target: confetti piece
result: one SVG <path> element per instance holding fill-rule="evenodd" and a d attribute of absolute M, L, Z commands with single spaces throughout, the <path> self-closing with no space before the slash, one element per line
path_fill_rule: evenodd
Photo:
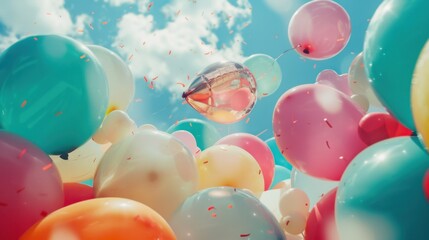
<path fill-rule="evenodd" d="M 128 59 L 128 61 L 132 61 L 130 60 L 133 58 L 133 54 L 131 54 Z"/>
<path fill-rule="evenodd" d="M 94 30 L 94 26 L 93 28 L 92 24 L 89 24 L 89 28 L 92 30 Z"/>
<path fill-rule="evenodd" d="M 176 12 L 176 16 L 178 16 L 181 12 L 181 10 L 179 10 Z"/>
<path fill-rule="evenodd" d="M 36 41 L 38 41 L 38 38 L 36 37 L 32 38 Z"/>
<path fill-rule="evenodd" d="M 82 33 L 84 33 L 84 30 L 82 29 L 78 29 L 77 32 Z"/>
<path fill-rule="evenodd" d="M 150 10 L 154 3 L 152 2 L 151 2 L 148 4 L 147 11 L 151 11 Z"/>
<path fill-rule="evenodd" d="M 154 89 L 154 85 L 152 81 L 151 81 L 149 85 L 150 90 L 151 89 Z"/>
<path fill-rule="evenodd" d="M 185 84 L 180 82 L 178 82 L 175 84 L 182 85 L 180 86 L 185 87 Z"/>
<path fill-rule="evenodd" d="M 21 193 L 25 188 L 26 187 L 23 187 L 19 189 L 15 192 L 17 193 Z"/>
<path fill-rule="evenodd" d="M 157 77 L 152 78 L 152 82 L 153 81 L 157 80 L 159 76 L 155 76 Z"/>
<path fill-rule="evenodd" d="M 230 204 L 228 206 L 229 209 L 233 208 L 233 206 L 234 205 Z"/>
<path fill-rule="evenodd" d="M 49 214 L 45 211 L 41 211 L 40 214 L 42 217 L 45 217 Z"/>
<path fill-rule="evenodd" d="M 171 55 L 172 51 L 171 49 L 168 54 L 169 55 Z"/>
<path fill-rule="evenodd" d="M 252 234 L 249 233 L 245 234 L 240 234 L 240 237 L 247 237 L 251 235 Z"/>
<path fill-rule="evenodd" d="M 187 75 L 187 79 L 189 82 L 190 78 L 190 77 L 188 73 Z"/>
<path fill-rule="evenodd" d="M 215 208 L 213 205 L 209 207 L 208 206 L 208 211 L 214 210 Z"/>
<path fill-rule="evenodd" d="M 6 207 L 7 205 L 8 207 L 8 204 L 1 202 L 0 201 L 0 206 Z"/>
<path fill-rule="evenodd" d="M 61 115 L 62 114 L 61 110 L 60 112 L 55 113 L 55 117 L 56 115 L 57 117 Z"/>
<path fill-rule="evenodd" d="M 215 217 L 216 219 L 217 215 L 216 213 L 212 213 L 211 215 L 214 219 Z"/>
<path fill-rule="evenodd" d="M 145 82 L 148 82 L 148 79 L 145 75 L 144 78 Z"/>
<path fill-rule="evenodd" d="M 208 164 L 209 161 L 207 160 L 208 161 L 204 161 L 203 164 Z"/>
<path fill-rule="evenodd" d="M 326 117 L 324 120 L 329 127 L 332 128 L 334 128 L 332 126 L 327 119 Z"/>
<path fill-rule="evenodd" d="M 82 59 L 86 58 L 86 54 L 84 54 L 80 56 L 80 59 Z"/>
<path fill-rule="evenodd" d="M 26 154 L 27 150 L 28 149 L 22 149 L 18 156 L 18 159 L 20 159 Z"/>
<path fill-rule="evenodd" d="M 27 100 L 24 100 L 21 104 L 21 108 L 25 107 L 27 103 Z"/>
<path fill-rule="evenodd" d="M 46 171 L 50 169 L 53 165 L 54 164 L 50 163 L 46 165 L 41 169 L 44 171 Z"/>
<path fill-rule="evenodd" d="M 131 157 L 129 157 L 125 160 L 131 160 Z"/>
<path fill-rule="evenodd" d="M 109 23 L 107 21 L 103 21 L 102 23 L 103 25 L 107 25 Z"/>
<path fill-rule="evenodd" d="M 328 141 L 326 141 L 326 144 L 329 149 L 330 149 L 330 146 Z"/>
<path fill-rule="evenodd" d="M 250 120 L 250 118 L 247 118 L 245 123 L 248 124 Z"/>

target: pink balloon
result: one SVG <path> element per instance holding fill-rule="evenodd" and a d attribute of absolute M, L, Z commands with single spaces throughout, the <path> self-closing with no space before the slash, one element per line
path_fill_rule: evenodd
<path fill-rule="evenodd" d="M 352 96 L 353 94 L 349 86 L 348 79 L 348 74 L 338 75 L 335 71 L 331 70 L 325 70 L 321 72 L 320 72 L 317 77 L 316 83 L 321 84 L 323 84 L 334 88 L 349 96 Z"/>
<path fill-rule="evenodd" d="M 270 149 L 266 143 L 259 138 L 253 135 L 245 133 L 235 133 L 227 136 L 219 140 L 215 145 L 222 145 L 220 144 L 229 145 L 233 145 L 241 148 L 245 150 L 249 153 L 255 158 L 259 165 L 261 169 L 261 174 L 263 174 L 264 180 L 264 186 L 265 190 L 268 190 L 271 184 L 274 174 L 274 159 Z"/>
<path fill-rule="evenodd" d="M 21 137 L 0 130 L 0 239 L 18 239 L 27 229 L 50 213 L 62 207 L 64 203 L 64 197 L 61 179 L 58 171 L 49 156 L 34 145 Z"/>
<path fill-rule="evenodd" d="M 200 149 L 197 145 L 197 143 L 195 137 L 189 132 L 184 130 L 180 130 L 172 133 L 172 135 L 182 142 L 191 152 L 194 156 L 195 156 L 202 151 Z"/>
<path fill-rule="evenodd" d="M 79 202 L 91 199 L 95 198 L 94 197 L 94 193 L 93 188 L 87 185 L 79 183 L 71 182 L 69 183 L 64 183 L 64 206 L 66 206 Z"/>
<path fill-rule="evenodd" d="M 273 123 L 273 129 L 275 134 L 275 138 L 280 150 L 289 162 L 296 168 L 302 172 L 315 177 L 330 180 L 339 181 L 345 169 L 353 158 L 362 150 L 368 146 L 359 138 L 358 128 L 359 122 L 363 115 L 359 109 L 353 103 L 348 96 L 330 87 L 320 84 L 311 84 L 309 85 L 302 85 L 289 90 L 279 99 L 274 110 Z"/>
<path fill-rule="evenodd" d="M 306 58 L 317 60 L 327 59 L 336 55 L 346 46 L 350 38 L 351 28 L 350 19 L 348 14 L 345 9 L 335 2 L 330 0 L 317 0 L 305 4 L 298 9 L 292 17 L 290 21 L 288 31 L 289 39 L 293 47 L 297 47 L 296 50 L 299 54 Z"/>
<path fill-rule="evenodd" d="M 335 188 L 325 195 L 315 206 L 310 213 L 308 218 L 306 227 L 305 232 L 305 240 L 339 240 L 339 238 L 336 226 L 335 215 L 335 202 L 336 198 L 337 188 Z"/>

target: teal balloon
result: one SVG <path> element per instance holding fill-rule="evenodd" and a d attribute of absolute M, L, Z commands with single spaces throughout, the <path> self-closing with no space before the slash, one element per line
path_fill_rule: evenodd
<path fill-rule="evenodd" d="M 277 185 L 279 183 L 283 181 L 291 178 L 291 171 L 285 167 L 277 165 L 275 165 L 274 174 L 272 182 L 270 188 L 271 189 Z"/>
<path fill-rule="evenodd" d="M 87 180 L 80 183 L 83 184 L 93 187 L 93 179 L 89 179 Z"/>
<path fill-rule="evenodd" d="M 257 87 L 257 93 L 258 97 L 264 97 L 270 95 L 276 91 L 280 86 L 282 79 L 282 72 L 280 66 L 277 61 L 270 56 L 263 54 L 255 54 L 250 56 L 245 60 L 243 64 L 248 68 L 255 78 Z"/>
<path fill-rule="evenodd" d="M 231 240 L 235 239 L 274 240 L 285 240 L 286 238 L 282 229 L 273 215 L 259 200 L 249 193 L 242 190 L 229 187 L 217 187 L 203 190 L 187 198 L 183 204 L 178 209 L 169 222 L 176 235 L 178 240 Z"/>
<path fill-rule="evenodd" d="M 292 165 L 288 162 L 279 149 L 276 142 L 275 138 L 274 137 L 265 141 L 266 143 L 269 147 L 273 155 L 275 164 L 276 165 L 282 166 L 290 170 L 292 170 Z"/>
<path fill-rule="evenodd" d="M 80 43 L 70 38 L 55 35 L 30 36 L 17 42 L 4 51 L 0 56 L 0 126 L 8 131 L 19 135 L 34 143 L 48 154 L 57 155 L 70 152 L 85 143 L 99 127 L 104 117 L 108 102 L 108 87 L 106 77 L 98 61 L 89 49 Z"/>
<path fill-rule="evenodd" d="M 383 141 L 369 147 L 358 155 L 349 165 L 343 176 L 338 189 L 336 207 L 336 220 L 341 239 L 366 239 L 389 240 L 427 240 L 429 235 L 429 200 L 425 198 L 423 187 L 424 176 L 429 167 L 429 156 L 417 137 L 399 137 Z"/>
<path fill-rule="evenodd" d="M 420 53 L 429 36 L 429 13 L 428 15 L 429 4 L 429 0 L 385 0 L 378 8 L 369 25 L 364 44 L 364 62 L 366 70 L 373 88 L 376 94 L 386 108 L 402 123 L 407 127 L 412 130 L 416 129 L 413 119 L 411 109 L 411 85 L 414 69 Z"/>
<path fill-rule="evenodd" d="M 206 121 L 198 119 L 186 119 L 178 122 L 178 123 L 173 125 L 168 128 L 167 132 L 170 133 L 181 130 L 188 131 L 195 137 L 197 145 L 202 151 L 207 148 L 214 145 L 221 137 L 217 129 L 212 125 Z"/>

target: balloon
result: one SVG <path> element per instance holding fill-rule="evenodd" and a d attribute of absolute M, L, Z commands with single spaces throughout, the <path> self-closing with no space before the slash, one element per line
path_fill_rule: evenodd
<path fill-rule="evenodd" d="M 409 129 L 416 130 L 411 111 L 411 82 L 415 66 L 420 53 L 429 36 L 429 28 L 426 27 L 429 20 L 429 15 L 426 10 L 429 9 L 429 1 L 425 0 L 413 0 L 410 4 L 409 0 L 390 0 L 388 1 L 383 1 L 372 18 L 367 31 L 364 46 L 364 60 L 366 71 L 370 79 L 371 84 L 378 97 L 391 114 Z"/>
<path fill-rule="evenodd" d="M 425 144 L 428 149 L 429 143 L 429 113 L 427 109 L 429 101 L 428 93 L 429 81 L 429 40 L 423 49 L 416 66 L 413 79 L 411 98 L 412 96 L 412 111 L 416 126 L 418 131 L 422 136 Z"/>
<path fill-rule="evenodd" d="M 148 206 L 156 211 L 162 216 L 167 219 L 171 216 L 172 212 L 189 196 L 193 194 L 197 186 L 197 170 L 195 160 L 193 156 L 183 144 L 171 135 L 157 130 L 143 130 L 125 138 L 121 141 L 112 145 L 103 156 L 97 169 L 94 181 L 94 189 L 96 197 L 120 197 L 127 198 L 138 201 Z"/>
<path fill-rule="evenodd" d="M 309 210 L 309 201 L 310 201 L 307 195 L 304 191 L 295 188 L 291 188 L 286 191 L 281 195 L 279 203 L 279 208 L 282 215 L 283 216 L 287 216 L 292 214 L 296 212 L 300 213 L 307 217 Z"/>
<path fill-rule="evenodd" d="M 68 154 L 64 154 L 60 156 L 51 156 L 52 159 L 55 165 L 58 169 L 61 176 L 62 182 L 79 182 L 87 180 L 93 178 L 95 174 L 96 169 L 104 152 L 101 146 L 90 139 L 89 141 L 77 149 L 72 152 Z"/>
<path fill-rule="evenodd" d="M 133 76 L 130 70 L 124 61 L 116 54 L 108 49 L 101 46 L 93 45 L 89 45 L 88 47 L 96 57 L 99 61 L 106 75 L 109 88 L 109 101 L 107 110 L 106 115 L 115 110 L 126 110 L 132 101 L 134 97 L 135 85 Z"/>
<path fill-rule="evenodd" d="M 197 155 L 202 151 L 198 148 L 195 138 L 190 132 L 182 130 L 180 130 L 172 133 L 173 136 L 175 137 L 185 145 L 191 152 L 195 157 Z"/>
<path fill-rule="evenodd" d="M 108 87 L 105 75 L 98 61 L 88 48 L 73 39 L 55 35 L 43 35 L 24 38 L 11 46 L 0 55 L 0 108 L 2 112 L 0 119 L 0 128 L 17 134 L 34 143 L 45 152 L 52 155 L 57 155 L 70 152 L 87 142 L 100 125 L 105 114 L 108 102 Z"/>
<path fill-rule="evenodd" d="M 348 74 L 338 75 L 335 71 L 331 70 L 324 70 L 318 74 L 316 81 L 317 84 L 323 84 L 332 87 L 341 92 L 349 96 L 352 96 L 353 94 L 350 89 L 348 82 Z"/>
<path fill-rule="evenodd" d="M 309 198 L 310 201 L 309 206 L 311 208 L 322 198 L 331 190 L 338 186 L 339 182 L 335 181 L 331 181 L 319 179 L 305 174 L 295 169 L 293 169 L 291 173 L 291 187 L 299 189 L 305 192 Z"/>
<path fill-rule="evenodd" d="M 93 179 L 88 179 L 90 180 L 83 181 L 82 184 L 84 184 L 91 187 L 93 186 Z"/>
<path fill-rule="evenodd" d="M 382 107 L 382 105 L 379 101 L 372 88 L 366 73 L 363 60 L 363 53 L 359 53 L 355 58 L 350 66 L 348 74 L 349 87 L 353 93 L 361 95 L 366 96 L 370 104 L 378 107 Z"/>
<path fill-rule="evenodd" d="M 403 136 L 410 136 L 414 133 L 405 127 L 395 119 L 391 115 L 387 113 L 369 113 L 362 118 L 359 124 L 359 134 L 361 138 L 369 145 L 371 145 L 378 142 L 389 138 Z"/>
<path fill-rule="evenodd" d="M 202 151 L 209 147 L 213 145 L 220 139 L 220 135 L 217 129 L 212 125 L 206 121 L 198 119 L 186 119 L 180 121 L 173 125 L 168 128 L 167 133 L 172 133 L 176 131 L 183 130 L 190 132 L 195 138 L 198 146 Z"/>
<path fill-rule="evenodd" d="M 92 138 L 94 141 L 100 144 L 111 143 L 115 143 L 121 140 L 125 137 L 129 135 L 134 134 L 132 133 L 138 129 L 134 121 L 130 118 L 126 112 L 119 110 L 114 110 L 107 115 L 104 120 L 101 127 L 97 131 Z"/>
<path fill-rule="evenodd" d="M 56 211 L 32 227 L 22 236 L 21 240 L 46 239 L 68 239 L 91 240 L 97 239 L 110 240 L 147 239 L 154 240 L 158 239 L 169 240 L 175 240 L 176 238 L 174 233 L 166 221 L 160 215 L 150 208 L 138 202 L 127 199 L 115 198 L 99 198 L 80 202 L 63 208 Z"/>
<path fill-rule="evenodd" d="M 278 101 L 275 108 L 273 118 L 273 128 L 279 148 L 292 165 L 299 170 L 315 177 L 331 180 L 339 180 L 345 169 L 354 156 L 367 146 L 360 138 L 358 134 L 358 124 L 363 115 L 359 110 L 351 101 L 349 97 L 338 91 L 330 87 L 320 84 L 311 84 L 309 85 L 302 85 L 291 89 L 284 94 Z"/>
<path fill-rule="evenodd" d="M 37 147 L 26 140 L 14 134 L 0 131 L 0 235 L 0 239 L 18 239 L 24 232 L 28 228 L 36 222 L 57 209 L 63 207 L 64 198 L 60 176 L 56 168 L 49 157 Z"/>
<path fill-rule="evenodd" d="M 247 189 L 256 194 L 260 193 L 264 191 L 264 179 L 259 166 L 254 157 L 244 150 L 238 147 L 230 145 L 215 145 L 205 150 L 197 156 L 197 162 L 200 180 L 199 181 L 199 190 L 203 189 L 221 186 L 229 186 L 237 188 Z"/>
<path fill-rule="evenodd" d="M 286 239 L 282 230 L 274 217 L 264 205 L 256 198 L 242 190 L 229 187 L 218 187 L 200 191 L 187 199 L 177 211 L 170 222 L 170 224 L 179 239 L 193 240 L 240 239 L 254 239 L 275 240 Z"/>
<path fill-rule="evenodd" d="M 368 111 L 369 107 L 369 102 L 366 96 L 365 95 L 355 94 L 351 96 L 351 101 L 357 106 L 358 106 L 361 111 L 361 112 L 365 114 Z"/>
<path fill-rule="evenodd" d="M 221 123 L 228 124 L 240 121 L 249 114 L 256 102 L 256 80 L 250 71 L 244 66 L 238 63 L 232 62 L 227 62 L 223 63 L 217 63 L 210 65 L 203 70 L 194 80 L 187 91 L 183 93 L 183 98 L 197 111 L 210 120 Z"/>
<path fill-rule="evenodd" d="M 288 215 L 282 218 L 280 222 L 280 224 L 285 231 L 290 234 L 296 235 L 302 233 L 304 230 L 306 226 L 307 218 L 305 214 L 297 212 L 293 212 Z"/>
<path fill-rule="evenodd" d="M 290 42 L 292 45 L 300 55 L 306 58 L 317 60 L 321 60 L 333 57 L 341 51 L 347 44 L 349 40 L 351 32 L 351 26 L 349 16 L 345 9 L 333 1 L 327 0 L 318 0 L 309 2 L 300 7 L 294 14 L 289 22 L 288 33 Z"/>
<path fill-rule="evenodd" d="M 270 56 L 263 54 L 255 54 L 250 56 L 244 61 L 243 65 L 246 66 L 253 75 L 256 81 L 257 93 L 257 97 L 264 97 L 270 95 L 276 91 L 280 86 L 282 79 L 282 72 L 280 66 L 277 61 Z"/>
<path fill-rule="evenodd" d="M 269 139 L 264 142 L 268 145 L 273 155 L 275 165 L 282 166 L 290 170 L 292 169 L 292 166 L 283 155 L 279 149 L 277 145 L 276 141 L 274 137 L 273 137 Z"/>
<path fill-rule="evenodd" d="M 273 180 L 270 186 L 270 189 L 274 188 L 277 184 L 284 180 L 289 179 L 290 179 L 290 174 L 291 174 L 290 170 L 282 166 L 280 166 L 276 165 L 275 167 Z"/>
<path fill-rule="evenodd" d="M 339 240 L 338 233 L 336 226 L 335 217 L 335 201 L 337 192 L 337 188 L 332 190 L 320 200 L 312 210 L 308 218 L 307 223 L 305 230 L 305 240 Z"/>
<path fill-rule="evenodd" d="M 336 204 L 336 218 L 340 239 L 397 240 L 407 240 L 411 239 L 420 240 L 428 239 L 428 228 L 429 205 L 422 187 L 424 176 L 429 166 L 429 156 L 417 137 L 398 137 L 382 141 L 367 148 L 356 157 L 345 172 L 338 189 Z"/>
<path fill-rule="evenodd" d="M 429 201 L 429 170 L 426 171 L 428 172 L 426 172 L 423 184 L 423 188 L 425 193 L 425 195 L 428 201 Z"/>
<path fill-rule="evenodd" d="M 94 197 L 94 193 L 93 188 L 87 185 L 79 183 L 65 183 L 63 184 L 64 190 L 64 206 L 66 206 L 79 202 L 87 200 L 95 198 Z"/>
<path fill-rule="evenodd" d="M 216 144 L 219 145 L 221 144 L 237 146 L 245 150 L 253 156 L 258 163 L 263 175 L 264 179 L 264 189 L 268 190 L 271 184 L 274 174 L 274 163 L 273 156 L 269 148 L 266 143 L 259 138 L 253 135 L 245 133 L 236 133 L 227 136 L 219 140 Z"/>

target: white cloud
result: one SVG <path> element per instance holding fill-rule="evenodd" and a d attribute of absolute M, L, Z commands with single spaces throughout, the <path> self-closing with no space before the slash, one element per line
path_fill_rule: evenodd
<path fill-rule="evenodd" d="M 113 6 L 117 7 L 122 5 L 125 4 L 131 4 L 137 2 L 134 0 L 104 0 L 104 2 L 108 3 L 112 6 Z"/>
<path fill-rule="evenodd" d="M 265 0 L 265 2 L 273 11 L 286 18 L 290 18 L 293 13 L 302 5 L 307 1 L 297 0 Z"/>
<path fill-rule="evenodd" d="M 238 23 L 248 24 L 251 16 L 251 8 L 247 0 L 239 0 L 233 5 L 228 0 L 206 1 L 192 1 L 174 0 L 170 3 L 163 6 L 161 10 L 167 19 L 165 26 L 161 28 L 156 28 L 157 24 L 153 16 L 147 14 L 147 5 L 141 0 L 140 10 L 143 14 L 128 13 L 122 17 L 118 24 L 118 34 L 113 45 L 129 60 L 130 67 L 136 78 L 146 78 L 149 82 L 153 79 L 156 88 L 166 88 L 179 95 L 185 89 L 180 83 L 189 84 L 188 77 L 192 80 L 196 73 L 206 66 L 214 62 L 226 60 L 242 61 L 242 46 L 243 38 L 237 30 L 242 27 Z M 229 42 L 220 42 L 218 37 L 213 31 L 221 26 L 225 26 L 231 37 Z"/>

